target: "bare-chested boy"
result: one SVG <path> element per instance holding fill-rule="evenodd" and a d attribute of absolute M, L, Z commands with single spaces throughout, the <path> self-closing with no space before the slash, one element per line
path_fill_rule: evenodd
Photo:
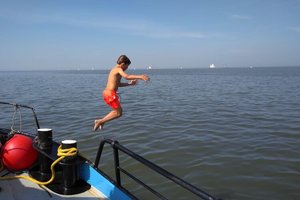
<path fill-rule="evenodd" d="M 125 73 L 125 72 L 131 63 L 129 59 L 126 55 L 122 55 L 118 58 L 117 63 L 117 64 L 110 72 L 108 78 L 107 85 L 103 92 L 103 98 L 106 103 L 112 108 L 112 111 L 110 112 L 105 116 L 101 119 L 95 120 L 94 129 L 95 132 L 98 128 L 102 129 L 104 124 L 107 122 L 119 117 L 121 117 L 122 113 L 122 108 L 120 104 L 118 95 L 117 94 L 118 87 L 123 87 L 136 85 L 137 81 L 137 79 L 140 79 L 148 82 L 149 78 L 147 75 L 130 75 Z M 131 80 L 127 83 L 121 83 L 121 79 L 122 77 L 127 80 Z"/>

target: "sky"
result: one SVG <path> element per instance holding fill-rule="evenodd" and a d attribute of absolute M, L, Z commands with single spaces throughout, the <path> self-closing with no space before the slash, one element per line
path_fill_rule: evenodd
<path fill-rule="evenodd" d="M 33 0 L 0 0 L 0 71 L 11 70 L 16 70 L 99 69 L 109 69 L 115 65 L 118 57 L 125 53 L 132 61 L 131 68 L 143 69 L 149 66 L 153 68 L 207 68 L 210 64 L 214 63 L 216 67 L 241 67 L 290 66 L 300 66 L 300 0 L 157 0 Z"/>

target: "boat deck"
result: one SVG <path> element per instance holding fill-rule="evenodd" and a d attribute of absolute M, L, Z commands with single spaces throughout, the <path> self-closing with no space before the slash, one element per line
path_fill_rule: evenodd
<path fill-rule="evenodd" d="M 87 191 L 79 194 L 73 195 L 63 195 L 55 193 L 47 188 L 45 187 L 24 179 L 15 179 L 11 180 L 0 180 L 0 199 L 7 200 L 24 200 L 41 199 L 45 200 L 49 199 L 54 200 L 59 200 L 64 199 L 75 200 L 81 199 L 96 200 L 106 200 L 108 199 L 105 195 L 101 193 L 96 189 L 92 187 Z M 3 171 L 0 175 L 4 174 L 7 172 Z M 25 173 L 21 175 L 28 175 Z M 6 176 L 11 176 L 10 174 Z"/>

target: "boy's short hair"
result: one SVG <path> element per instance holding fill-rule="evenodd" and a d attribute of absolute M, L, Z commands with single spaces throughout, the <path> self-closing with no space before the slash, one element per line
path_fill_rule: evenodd
<path fill-rule="evenodd" d="M 131 64 L 131 62 L 129 58 L 125 55 L 122 55 L 118 58 L 117 63 L 118 64 L 122 64 L 123 63 L 129 65 Z"/>

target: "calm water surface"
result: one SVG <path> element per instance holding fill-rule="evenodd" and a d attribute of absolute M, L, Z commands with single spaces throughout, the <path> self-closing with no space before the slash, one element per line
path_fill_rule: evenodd
<path fill-rule="evenodd" d="M 48 72 L 0 72 L 0 101 L 17 102 L 35 107 L 41 126 L 54 129 L 54 140 L 76 139 L 81 153 L 94 161 L 99 141 L 102 137 L 115 139 L 128 148 L 210 193 L 225 199 L 241 200 L 260 199 L 300 200 L 300 68 L 279 67 L 277 68 L 243 68 L 168 70 L 132 71 L 128 73 L 148 73 L 152 80 L 148 83 L 140 82 L 136 87 L 119 88 L 124 114 L 121 118 L 106 124 L 103 132 L 92 132 L 93 121 L 109 112 L 110 108 L 103 103 L 101 96 L 102 91 L 105 86 L 108 71 L 70 71 Z M 175 187 L 175 186 L 160 178 L 133 161 L 122 156 L 121 163 L 130 171 L 134 171 L 144 180 L 155 186 L 170 199 L 194 199 Z M 149 194 L 144 192 L 137 186 L 124 179 L 125 183 L 142 199 L 155 199 Z M 103 164 L 99 166 L 108 173 L 113 175 L 110 164 Z M 107 152 L 103 161 L 110 161 L 111 153 Z M 7 119 L 1 118 L 0 122 L 6 122 Z M 11 123 L 11 115 L 7 120 Z M 184 197 L 177 197 L 182 193 Z"/>

